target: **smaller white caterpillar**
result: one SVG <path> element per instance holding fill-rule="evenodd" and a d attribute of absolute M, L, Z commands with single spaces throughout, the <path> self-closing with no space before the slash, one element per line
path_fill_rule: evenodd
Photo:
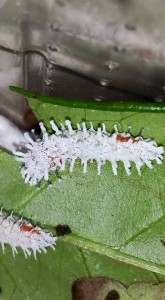
<path fill-rule="evenodd" d="M 117 175 L 117 162 L 122 161 L 124 165 L 127 175 L 131 174 L 130 170 L 131 162 L 135 163 L 139 176 L 141 173 L 140 169 L 143 165 L 147 165 L 150 169 L 153 168 L 151 161 L 155 160 L 159 165 L 162 162 L 164 150 L 162 146 L 158 147 L 155 141 L 147 139 L 144 139 L 140 136 L 132 137 L 129 132 L 125 133 L 119 133 L 116 125 L 114 125 L 114 133 L 111 134 L 107 132 L 104 124 L 95 131 L 92 124 L 89 130 L 87 130 L 85 123 L 82 123 L 82 129 L 78 123 L 77 125 L 77 130 L 73 130 L 70 120 L 66 120 L 65 123 L 67 128 L 66 129 L 62 123 L 60 131 L 53 121 L 49 121 L 55 134 L 48 134 L 42 122 L 40 126 L 43 135 L 42 139 L 32 140 L 28 133 L 24 133 L 27 140 L 26 146 L 27 150 L 26 153 L 15 151 L 14 153 L 17 157 L 18 161 L 22 162 L 21 174 L 25 181 L 31 185 L 35 185 L 43 179 L 48 180 L 50 171 L 54 171 L 58 168 L 61 170 L 65 170 L 65 164 L 67 160 L 70 164 L 70 171 L 72 171 L 76 159 L 80 159 L 83 166 L 83 173 L 86 173 L 88 160 L 92 161 L 96 159 L 98 175 L 99 173 L 100 175 L 101 167 L 107 160 L 111 162 L 112 168 L 114 175 Z"/>
<path fill-rule="evenodd" d="M 26 258 L 31 255 L 31 252 L 33 252 L 36 259 L 36 254 L 37 250 L 40 254 L 43 251 L 45 254 L 47 251 L 46 247 L 50 247 L 54 249 L 54 245 L 56 244 L 57 237 L 54 237 L 51 232 L 47 231 L 49 230 L 44 230 L 37 226 L 35 227 L 28 221 L 24 219 L 20 218 L 20 220 L 17 216 L 13 216 L 13 214 L 8 215 L 1 210 L 0 213 L 0 241 L 2 245 L 2 249 L 4 253 L 5 249 L 5 244 L 9 244 L 12 248 L 13 256 L 18 253 L 17 252 L 17 247 L 21 247 L 24 253 Z"/>

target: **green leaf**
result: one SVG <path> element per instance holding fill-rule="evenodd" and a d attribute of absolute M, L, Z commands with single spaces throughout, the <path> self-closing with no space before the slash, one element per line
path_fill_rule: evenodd
<path fill-rule="evenodd" d="M 38 99 L 40 102 L 45 103 L 49 103 L 67 107 L 78 108 L 89 109 L 100 110 L 109 111 L 107 110 L 114 111 L 127 111 L 148 112 L 153 112 L 164 113 L 165 111 L 165 103 L 144 102 L 132 102 L 118 101 L 120 102 L 104 101 L 89 100 L 79 99 L 67 99 L 48 96 L 39 95 L 38 93 L 31 92 L 22 88 L 13 86 L 9 86 L 10 90 L 17 92 L 26 97 L 30 99 Z"/>
<path fill-rule="evenodd" d="M 146 167 L 142 167 L 142 176 L 138 175 L 134 165 L 131 168 L 132 176 L 127 176 L 122 164 L 119 164 L 118 176 L 113 175 L 111 165 L 107 162 L 102 168 L 101 176 L 97 176 L 96 163 L 88 163 L 88 173 L 83 175 L 80 161 L 77 162 L 72 173 L 69 172 L 69 165 L 64 172 L 59 172 L 62 178 L 61 182 L 52 175 L 52 187 L 43 181 L 40 189 L 25 184 L 19 172 L 19 164 L 14 158 L 5 153 L 1 153 L 0 160 L 1 166 L 0 179 L 1 185 L 0 204 L 5 208 L 32 220 L 34 224 L 38 223 L 43 227 L 54 227 L 59 224 L 66 224 L 71 228 L 72 234 L 60 238 L 57 243 L 57 251 L 49 250 L 47 255 L 39 254 L 36 262 L 33 258 L 24 259 L 21 250 L 14 259 L 8 246 L 6 255 L 1 254 L 0 262 L 1 274 L 0 280 L 4 294 L 4 298 L 21 299 L 33 294 L 33 299 L 71 299 L 71 288 L 74 281 L 83 276 L 107 276 L 119 281 L 127 286 L 135 281 L 142 281 L 158 283 L 165 279 L 165 248 L 161 242 L 165 237 L 164 229 L 165 191 L 164 178 L 165 164 L 160 165 L 154 164 L 152 171 Z M 155 139 L 158 144 L 165 145 L 165 126 L 163 114 L 145 113 L 128 113 L 87 110 L 62 107 L 30 100 L 30 104 L 39 119 L 45 123 L 50 130 L 49 120 L 53 118 L 58 125 L 69 117 L 74 127 L 78 121 L 86 120 L 87 126 L 91 120 L 96 128 L 103 120 L 108 130 L 112 131 L 115 122 L 121 131 L 126 131 L 128 125 L 132 125 L 132 134 L 136 136 L 144 128 L 143 137 Z M 10 288 L 7 288 L 7 283 L 10 278 Z"/>
<path fill-rule="evenodd" d="M 76 281 L 74 285 L 73 296 L 73 300 L 84 300 L 88 299 L 103 300 L 116 300 L 120 299 L 129 300 L 133 299 L 136 300 L 151 300 L 164 299 L 165 289 L 165 283 L 163 283 L 156 285 L 145 283 L 137 283 L 130 285 L 128 289 L 116 281 L 108 279 L 107 277 L 98 277 L 93 279 L 89 278 L 81 278 Z"/>
<path fill-rule="evenodd" d="M 39 299 L 51 300 L 55 299 L 60 300 L 71 300 L 72 286 L 78 278 L 90 276 L 90 277 L 101 276 L 111 276 L 117 280 L 121 280 L 122 276 L 124 284 L 128 285 L 134 281 L 139 281 L 141 280 L 149 282 L 150 281 L 158 284 L 158 279 L 150 272 L 144 271 L 137 268 L 133 268 L 129 265 L 125 265 L 108 258 L 91 253 L 87 251 L 84 252 L 77 248 L 59 241 L 57 245 L 56 251 L 48 250 L 47 254 L 41 254 L 37 255 L 37 260 L 35 260 L 33 256 L 26 259 L 21 251 L 13 258 L 10 247 L 6 247 L 6 252 L 0 255 L 0 285 L 2 292 L 2 299 L 11 299 L 15 300 L 22 299 L 26 299 L 41 300 Z"/>

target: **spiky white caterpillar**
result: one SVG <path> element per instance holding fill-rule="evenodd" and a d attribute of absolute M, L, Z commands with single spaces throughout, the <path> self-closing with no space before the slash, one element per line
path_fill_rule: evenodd
<path fill-rule="evenodd" d="M 111 134 L 107 132 L 104 124 L 95 131 L 92 124 L 89 130 L 87 130 L 85 123 L 82 123 L 82 130 L 79 124 L 77 124 L 77 130 L 73 130 L 70 120 L 65 120 L 66 128 L 61 123 L 61 131 L 52 120 L 50 123 L 55 134 L 49 135 L 44 127 L 43 123 L 40 123 L 40 127 L 43 135 L 42 139 L 35 141 L 32 140 L 28 133 L 24 133 L 27 140 L 27 153 L 17 152 L 19 151 L 14 152 L 18 161 L 22 162 L 23 166 L 22 165 L 21 173 L 26 182 L 31 185 L 35 185 L 43 179 L 48 180 L 50 171 L 54 171 L 58 168 L 64 171 L 66 161 L 70 161 L 70 171 L 72 171 L 76 159 L 80 159 L 83 166 L 83 173 L 86 173 L 88 160 L 92 161 L 96 159 L 98 173 L 100 175 L 101 167 L 105 162 L 107 160 L 111 162 L 114 175 L 117 175 L 117 162 L 122 161 L 124 165 L 127 175 L 131 175 L 130 168 L 131 162 L 135 163 L 139 175 L 141 174 L 140 169 L 145 163 L 150 169 L 153 167 L 151 161 L 155 160 L 160 165 L 163 158 L 162 155 L 164 151 L 163 147 L 158 147 L 155 141 L 147 139 L 144 139 L 140 136 L 133 138 L 128 131 L 127 133 L 119 133 L 116 125 L 114 126 L 115 132 Z"/>
<path fill-rule="evenodd" d="M 52 233 L 47 230 L 44 230 L 37 226 L 35 227 L 28 221 L 24 219 L 20 218 L 20 219 L 12 214 L 8 215 L 1 210 L 0 213 L 0 241 L 2 245 L 2 249 L 4 253 L 5 249 L 5 244 L 9 244 L 12 248 L 13 255 L 17 254 L 17 247 L 21 247 L 25 255 L 25 257 L 30 256 L 33 251 L 35 257 L 36 259 L 36 252 L 42 253 L 42 250 L 45 254 L 47 250 L 46 248 L 49 247 L 54 248 L 57 238 L 52 235 Z"/>

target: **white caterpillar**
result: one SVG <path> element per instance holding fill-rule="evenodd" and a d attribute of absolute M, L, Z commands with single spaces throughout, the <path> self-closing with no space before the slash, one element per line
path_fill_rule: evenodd
<path fill-rule="evenodd" d="M 25 255 L 25 257 L 30 256 L 32 251 L 33 251 L 35 257 L 35 259 L 37 250 L 40 254 L 43 251 L 45 254 L 47 250 L 46 248 L 50 246 L 50 247 L 54 249 L 54 246 L 57 239 L 57 237 L 53 237 L 52 233 L 47 230 L 43 230 L 39 227 L 38 226 L 34 227 L 33 226 L 30 222 L 24 219 L 20 219 L 12 214 L 8 215 L 1 210 L 0 213 L 0 241 L 2 245 L 2 249 L 4 253 L 5 247 L 3 246 L 7 243 L 8 245 L 9 243 L 12 248 L 13 255 L 17 254 L 17 247 L 21 247 Z"/>
<path fill-rule="evenodd" d="M 89 130 L 87 130 L 85 123 L 82 123 L 82 130 L 79 124 L 77 124 L 77 130 L 73 130 L 70 121 L 66 119 L 67 130 L 61 123 L 61 131 L 52 120 L 50 123 L 55 134 L 49 135 L 44 127 L 43 123 L 40 123 L 40 127 L 43 135 L 42 139 L 35 141 L 32 140 L 28 133 L 24 133 L 27 140 L 27 150 L 25 154 L 17 151 L 13 153 L 17 156 L 18 161 L 22 162 L 22 166 L 21 173 L 26 182 L 31 185 L 35 185 L 43 179 L 48 180 L 50 171 L 54 171 L 58 168 L 64 171 L 66 161 L 70 161 L 70 171 L 72 171 L 76 159 L 80 159 L 83 166 L 83 173 L 86 173 L 88 160 L 92 161 L 96 159 L 98 175 L 100 172 L 101 166 L 107 160 L 111 162 L 114 175 L 117 175 L 117 162 L 122 161 L 124 165 L 127 175 L 131 175 L 130 168 L 131 162 L 135 163 L 139 175 L 141 174 L 140 169 L 145 163 L 150 169 L 153 167 L 151 161 L 155 160 L 160 165 L 163 158 L 162 155 L 164 151 L 163 147 L 158 147 L 155 141 L 147 139 L 144 139 L 140 136 L 135 137 L 137 138 L 132 137 L 129 132 L 125 133 L 119 133 L 116 125 L 114 126 L 115 132 L 111 134 L 107 132 L 104 124 L 95 131 L 92 124 Z"/>

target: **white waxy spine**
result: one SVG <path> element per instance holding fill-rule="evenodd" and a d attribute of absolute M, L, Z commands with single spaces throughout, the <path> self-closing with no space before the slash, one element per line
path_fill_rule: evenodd
<path fill-rule="evenodd" d="M 47 230 L 44 230 L 37 226 L 35 228 L 29 221 L 22 219 L 18 219 L 18 217 L 12 215 L 8 215 L 1 210 L 0 213 L 0 240 L 2 247 L 3 253 L 5 250 L 5 244 L 9 244 L 12 248 L 13 255 L 17 254 L 17 247 L 21 247 L 25 255 L 25 257 L 30 256 L 33 251 L 35 257 L 36 259 L 36 252 L 42 253 L 42 250 L 45 254 L 47 251 L 46 247 L 50 247 L 54 249 L 55 249 L 54 246 L 56 242 L 57 238 L 52 235 L 52 233 Z"/>
<path fill-rule="evenodd" d="M 43 135 L 42 139 L 35 141 L 31 139 L 28 133 L 24 133 L 27 140 L 26 146 L 27 150 L 26 153 L 15 151 L 14 153 L 17 157 L 18 161 L 22 162 L 23 166 L 22 165 L 21 173 L 26 182 L 31 185 L 35 185 L 43 179 L 48 180 L 50 171 L 54 171 L 58 168 L 61 170 L 65 170 L 65 165 L 66 161 L 70 161 L 70 171 L 72 171 L 76 159 L 80 159 L 83 166 L 83 173 L 87 173 L 87 163 L 89 159 L 91 161 L 96 160 L 97 164 L 97 173 L 100 174 L 102 165 L 107 161 L 111 161 L 112 168 L 114 175 L 117 175 L 117 162 L 122 161 L 124 165 L 127 175 L 131 174 L 130 170 L 131 162 L 135 163 L 139 176 L 141 173 L 140 168 L 145 164 L 151 169 L 153 167 L 151 161 L 155 160 L 159 165 L 162 162 L 164 150 L 162 146 L 158 147 L 155 141 L 147 139 L 144 139 L 140 136 L 133 138 L 129 132 L 125 133 L 119 133 L 116 124 L 114 127 L 115 131 L 111 134 L 107 132 L 104 124 L 95 131 L 92 124 L 89 130 L 87 130 L 85 123 L 82 123 L 82 130 L 80 124 L 77 124 L 77 130 L 73 130 L 70 120 L 66 120 L 65 122 L 67 129 L 61 123 L 61 131 L 52 120 L 50 123 L 55 134 L 49 135 L 44 127 L 43 123 L 40 123 L 40 127 Z"/>

